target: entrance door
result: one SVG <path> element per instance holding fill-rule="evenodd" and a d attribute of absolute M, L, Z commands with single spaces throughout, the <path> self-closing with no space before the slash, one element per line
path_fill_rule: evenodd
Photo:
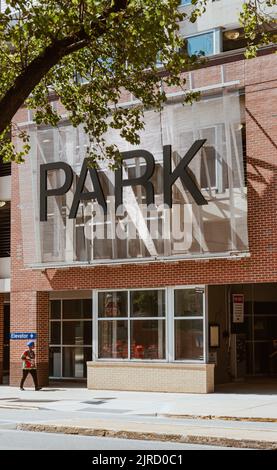
<path fill-rule="evenodd" d="M 10 358 L 9 360 L 10 352 L 9 340 L 10 332 L 10 304 L 4 304 L 4 338 L 3 365 L 3 383 L 8 383 L 9 381 L 9 372 Z"/>
<path fill-rule="evenodd" d="M 258 376 L 277 376 L 277 302 L 254 301 L 253 303 L 248 302 L 246 306 L 246 342 L 247 375 Z"/>
<path fill-rule="evenodd" d="M 260 376 L 262 377 L 277 376 L 277 284 L 269 283 L 267 284 L 264 283 L 260 284 L 248 284 L 241 286 L 232 286 L 231 294 L 243 294 L 244 298 L 244 315 L 242 323 L 233 323 L 232 305 L 230 310 L 231 314 L 231 323 L 232 343 L 231 352 L 238 353 L 233 355 L 234 360 L 231 364 L 239 366 L 238 374 L 232 374 L 237 378 L 242 378 L 246 376 Z"/>
<path fill-rule="evenodd" d="M 252 365 L 253 375 L 277 375 L 277 302 L 254 302 L 254 314 L 252 328 Z"/>

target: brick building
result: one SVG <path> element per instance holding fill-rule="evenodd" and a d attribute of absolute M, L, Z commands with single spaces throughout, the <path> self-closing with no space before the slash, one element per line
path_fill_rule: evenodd
<path fill-rule="evenodd" d="M 0 201 L 7 202 L 0 210 L 1 238 L 0 263 L 0 379 L 17 386 L 21 372 L 20 354 L 25 343 L 22 339 L 9 339 L 9 333 L 36 333 L 38 371 L 41 385 L 47 385 L 49 378 L 81 380 L 87 378 L 89 388 L 198 392 L 212 392 L 215 384 L 255 376 L 273 377 L 277 372 L 277 190 L 276 157 L 277 133 L 275 104 L 277 96 L 277 58 L 270 46 L 262 48 L 257 59 L 244 60 L 243 44 L 235 10 L 241 3 L 224 0 L 211 5 L 206 18 L 184 30 L 193 53 L 203 47 L 209 60 L 203 68 L 187 73 L 188 88 L 202 91 L 202 100 L 191 107 L 180 106 L 180 90 L 168 90 L 169 102 L 160 116 L 150 111 L 146 114 L 146 126 L 139 148 L 126 147 L 113 132 L 107 138 L 117 143 L 126 157 L 124 169 L 116 180 L 104 168 L 96 176 L 88 171 L 77 200 L 75 218 L 71 213 L 78 190 L 86 140 L 82 129 L 73 130 L 66 121 L 57 130 L 34 126 L 30 113 L 21 109 L 16 118 L 18 124 L 27 128 L 31 136 L 32 147 L 29 158 L 23 166 L 13 166 L 10 178 L 9 167 L 2 164 L 0 168 Z M 165 171 L 171 176 L 194 143 L 206 140 L 191 160 L 189 174 L 207 204 L 201 204 L 187 178 L 176 178 L 170 187 L 173 205 L 168 211 L 154 212 L 165 200 L 166 186 Z M 126 185 L 121 189 L 125 212 L 114 214 L 113 198 L 123 180 L 139 179 L 149 164 L 140 150 L 145 150 L 152 155 L 155 167 L 148 181 L 153 183 L 155 207 L 151 213 L 141 210 L 148 197 L 148 187 L 145 183 Z M 62 187 L 66 173 L 63 168 L 56 170 L 50 164 L 63 161 L 72 173 L 72 183 L 62 195 L 52 195 L 47 191 Z M 94 182 L 99 182 L 108 205 L 108 212 L 102 219 L 92 216 L 100 205 Z M 121 105 L 132 105 L 135 98 L 125 93 Z M 169 236 L 161 229 L 169 216 Z M 8 242 L 9 213 L 11 224 L 11 249 Z M 178 222 L 182 236 L 177 236 L 173 229 Z M 96 229 L 102 230 L 103 237 L 92 237 Z M 161 236 L 154 237 L 152 223 Z M 170 159 L 172 167 L 166 170 L 164 166 Z M 40 185 L 45 174 L 46 188 Z M 118 236 L 123 227 L 127 236 Z M 92 192 L 90 200 L 82 192 Z M 182 8 L 189 8 L 189 2 L 185 1 Z"/>

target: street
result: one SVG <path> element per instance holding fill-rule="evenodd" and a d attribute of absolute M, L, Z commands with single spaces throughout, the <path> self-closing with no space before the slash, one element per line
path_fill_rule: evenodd
<path fill-rule="evenodd" d="M 118 451 L 123 450 L 216 450 L 221 450 L 226 449 L 222 447 L 198 445 L 181 444 L 177 444 L 169 442 L 145 441 L 138 440 L 116 439 L 104 438 L 89 436 L 78 436 L 37 432 L 38 433 L 13 430 L 9 429 L 1 429 L 0 423 L 0 450 L 89 450 L 114 450 Z"/>

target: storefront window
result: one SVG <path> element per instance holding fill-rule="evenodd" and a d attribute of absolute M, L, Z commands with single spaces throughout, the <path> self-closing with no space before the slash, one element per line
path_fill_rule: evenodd
<path fill-rule="evenodd" d="M 92 321 L 63 321 L 63 344 L 74 345 L 72 344 L 79 345 L 92 345 Z"/>
<path fill-rule="evenodd" d="M 98 317 L 126 317 L 128 314 L 128 309 L 127 292 L 122 292 L 103 292 L 99 293 L 98 298 Z"/>
<path fill-rule="evenodd" d="M 98 339 L 99 351 L 99 358 L 115 358 L 128 359 L 128 322 L 120 320 L 105 320 L 100 322 L 99 323 L 99 335 Z"/>
<path fill-rule="evenodd" d="M 63 319 L 80 319 L 78 318 L 90 319 L 92 315 L 92 311 L 91 300 L 89 299 L 76 299 L 72 300 L 63 300 Z"/>
<path fill-rule="evenodd" d="M 143 290 L 108 292 L 98 292 L 98 358 L 123 359 L 166 359 L 166 332 L 165 309 L 165 292 L 162 288 L 158 290 Z M 110 320 L 103 320 L 103 317 L 110 317 Z M 111 318 L 117 317 L 116 321 Z"/>
<path fill-rule="evenodd" d="M 175 360 L 203 360 L 203 320 L 175 320 Z"/>
<path fill-rule="evenodd" d="M 50 376 L 55 377 L 61 377 L 61 347 L 50 347 L 49 352 L 49 366 Z"/>
<path fill-rule="evenodd" d="M 63 347 L 63 358 L 62 356 L 63 368 L 62 366 L 63 377 L 84 378 L 87 374 L 87 369 L 86 362 L 91 360 L 92 354 L 92 348 L 90 347 L 83 348 L 77 347 Z"/>
<path fill-rule="evenodd" d="M 165 343 L 165 320 L 131 320 L 131 359 L 166 359 Z"/>
<path fill-rule="evenodd" d="M 49 371 L 50 377 L 71 377 L 82 378 L 86 377 L 86 361 L 92 359 L 92 303 L 91 299 L 69 299 L 67 300 L 55 300 L 51 301 L 50 310 L 50 324 L 49 329 L 50 337 L 49 360 Z"/>
<path fill-rule="evenodd" d="M 165 298 L 163 290 L 146 290 L 144 291 L 130 291 L 130 311 L 131 317 L 165 317 Z"/>
<path fill-rule="evenodd" d="M 56 321 L 52 321 L 50 325 L 50 343 L 53 344 L 61 344 L 61 322 Z"/>
<path fill-rule="evenodd" d="M 204 360 L 204 289 L 200 288 L 188 288 L 186 289 L 175 289 L 174 294 L 174 339 L 175 349 L 174 354 L 175 360 Z"/>
<path fill-rule="evenodd" d="M 95 304 L 98 308 L 95 313 L 95 326 L 92 317 L 92 301 L 87 299 L 52 301 L 49 332 L 50 336 L 50 377 L 71 377 L 82 378 L 86 377 L 86 362 L 92 360 L 92 348 L 94 347 L 94 356 L 100 360 L 151 361 L 204 361 L 205 357 L 204 313 L 205 307 L 205 291 L 202 286 L 183 288 L 135 289 L 123 291 L 102 291 L 95 293 Z"/>
<path fill-rule="evenodd" d="M 177 289 L 174 293 L 174 313 L 175 317 L 179 317 L 202 316 L 203 314 L 203 290 L 199 289 L 200 290 L 194 289 Z"/>
<path fill-rule="evenodd" d="M 61 317 L 61 301 L 59 300 L 53 300 L 52 302 L 51 300 L 50 317 L 52 319 L 60 319 Z"/>

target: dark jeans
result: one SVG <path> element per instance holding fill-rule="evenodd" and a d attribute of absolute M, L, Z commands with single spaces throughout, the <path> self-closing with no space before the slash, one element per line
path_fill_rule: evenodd
<path fill-rule="evenodd" d="M 33 379 L 36 390 L 38 388 L 37 371 L 36 369 L 23 369 L 22 372 L 23 372 L 22 377 L 20 384 L 20 388 L 23 388 L 24 383 L 29 373 L 31 374 Z"/>

